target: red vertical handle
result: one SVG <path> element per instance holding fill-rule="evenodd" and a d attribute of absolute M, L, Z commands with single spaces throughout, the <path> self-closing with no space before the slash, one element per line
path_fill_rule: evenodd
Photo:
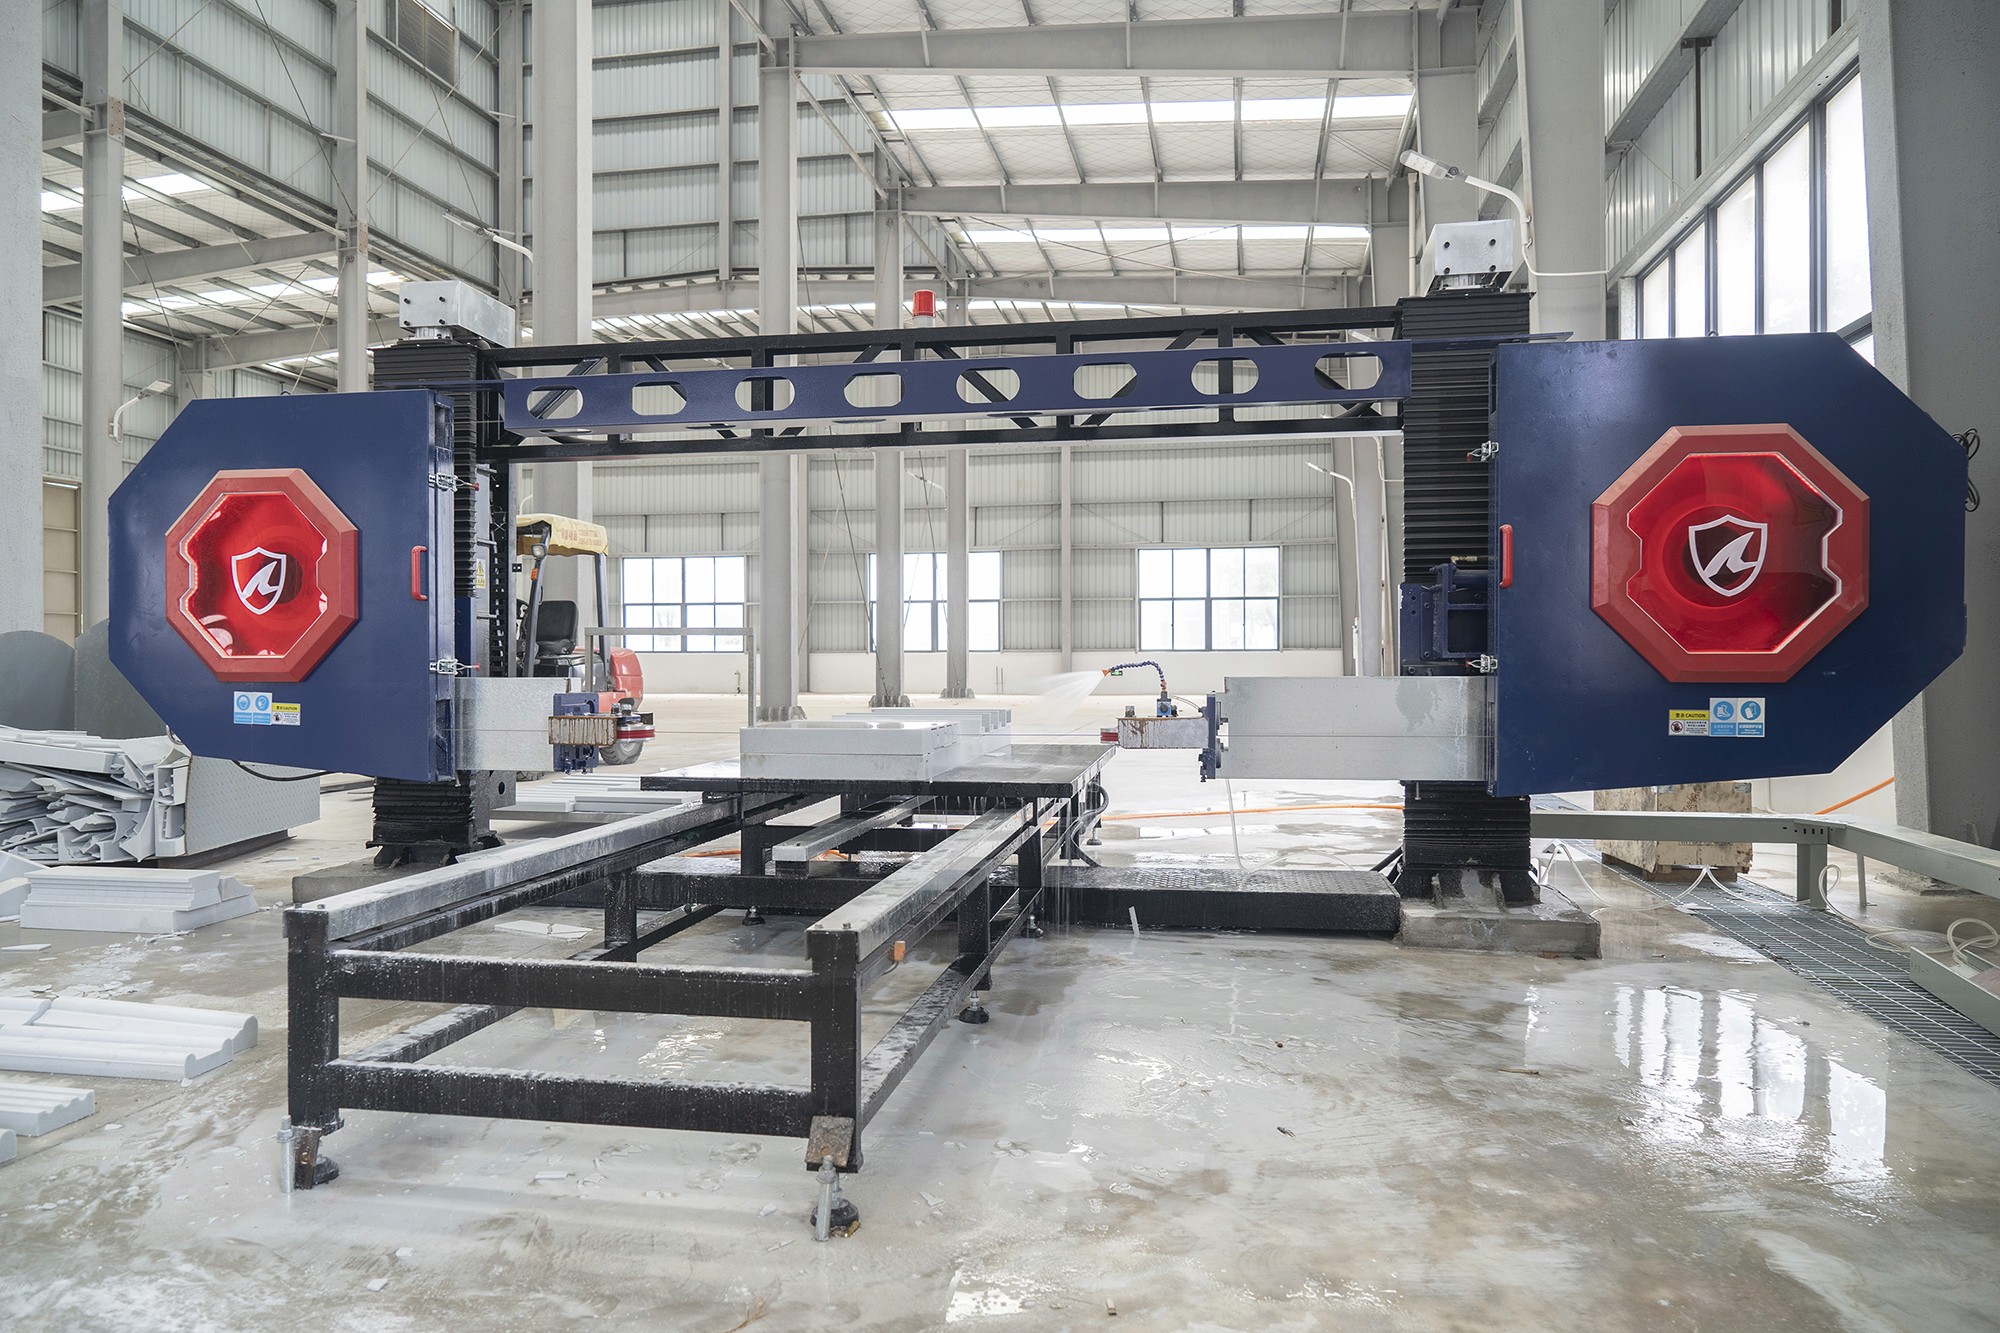
<path fill-rule="evenodd" d="M 1502 589 L 1511 587 L 1513 580 L 1514 531 L 1512 524 L 1501 524 L 1499 530 L 1501 551 L 1500 556 L 1500 576 L 1499 585 Z"/>
<path fill-rule="evenodd" d="M 420 602 L 430 600 L 423 589 L 423 564 L 429 548 L 420 545 L 411 547 L 410 560 L 410 592 L 413 599 Z"/>

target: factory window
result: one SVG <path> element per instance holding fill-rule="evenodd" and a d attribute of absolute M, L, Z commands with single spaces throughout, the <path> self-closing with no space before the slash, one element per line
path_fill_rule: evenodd
<path fill-rule="evenodd" d="M 1856 78 L 1825 103 L 1823 135 L 1826 275 L 1824 328 L 1841 331 L 1869 314 L 1871 302 L 1867 204 L 1862 135 L 1861 84 Z"/>
<path fill-rule="evenodd" d="M 1725 336 L 1755 333 L 1755 234 L 1758 186 L 1753 174 L 1717 207 L 1714 220 L 1716 313 L 1713 327 L 1717 333 Z"/>
<path fill-rule="evenodd" d="M 707 557 L 630 557 L 621 561 L 622 623 L 629 628 L 698 629 L 742 627 L 745 622 L 746 558 L 741 556 Z M 639 635 L 626 639 L 626 645 L 640 652 L 743 652 L 741 636 L 689 634 L 652 636 Z"/>
<path fill-rule="evenodd" d="M 1830 330 L 1854 340 L 1867 336 L 1872 325 L 1860 81 L 1852 77 L 1807 109 L 1787 135 L 1730 185 L 1718 202 L 1698 215 L 1638 281 L 1638 332 L 1643 338 Z"/>
<path fill-rule="evenodd" d="M 458 33 L 450 21 L 449 0 L 391 0 L 388 10 L 388 39 L 427 72 L 448 86 L 455 86 L 457 79 Z"/>
<path fill-rule="evenodd" d="M 1279 646 L 1280 552 L 1278 547 L 1142 549 L 1138 553 L 1139 650 L 1276 650 Z"/>
<path fill-rule="evenodd" d="M 947 555 L 925 552 L 904 554 L 904 648 L 906 652 L 944 652 L 948 645 L 949 613 Z M 1000 650 L 1000 612 L 1001 556 L 999 552 L 971 552 L 968 556 L 968 649 L 975 652 L 995 652 Z M 874 554 L 868 556 L 867 568 L 870 638 L 872 651 L 876 598 L 876 566 Z"/>

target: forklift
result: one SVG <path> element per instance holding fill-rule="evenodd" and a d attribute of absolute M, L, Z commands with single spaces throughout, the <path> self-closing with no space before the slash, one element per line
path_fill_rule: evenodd
<path fill-rule="evenodd" d="M 598 749 L 598 761 L 609 766 L 634 764 L 654 734 L 652 714 L 643 712 L 644 681 L 637 653 L 625 647 L 612 648 L 601 635 L 594 647 L 587 642 L 576 601 L 544 598 L 541 579 L 544 562 L 551 557 L 593 559 L 597 626 L 608 626 L 608 531 L 601 525 L 557 515 L 525 513 L 516 519 L 516 553 L 527 576 L 527 598 L 516 603 L 519 648 L 514 675 L 564 678 L 576 683 L 577 691 L 597 694 L 597 711 L 616 717 L 616 741 Z"/>

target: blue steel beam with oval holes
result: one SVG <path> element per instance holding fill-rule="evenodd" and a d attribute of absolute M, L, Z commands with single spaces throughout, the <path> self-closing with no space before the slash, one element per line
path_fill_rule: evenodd
<path fill-rule="evenodd" d="M 505 429 L 523 436 L 688 427 L 1000 417 L 1279 405 L 1344 404 L 1403 400 L 1411 391 L 1410 343 L 1384 341 L 1363 343 L 1332 342 L 1087 354 L 1053 354 L 569 376 L 536 376 L 503 381 Z M 1130 376 L 1112 396 L 1090 396 L 1077 390 L 1078 371 L 1104 367 L 1127 367 Z M 1361 388 L 1341 385 L 1327 372 L 1349 361 L 1379 363 L 1375 381 Z M 849 386 L 868 386 L 863 403 L 849 398 Z M 880 406 L 868 405 L 866 398 L 895 399 Z"/>

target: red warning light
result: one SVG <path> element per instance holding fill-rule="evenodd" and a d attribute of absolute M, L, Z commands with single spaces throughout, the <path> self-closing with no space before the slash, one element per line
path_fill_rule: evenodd
<path fill-rule="evenodd" d="M 1868 597 L 1868 502 L 1865 494 L 1787 425 L 1677 427 L 1669 431 L 1593 503 L 1592 608 L 1670 681 L 1786 681 L 1866 608 Z"/>
<path fill-rule="evenodd" d="M 171 623 L 219 679 L 234 681 L 302 681 L 359 618 L 358 531 L 300 468 L 223 471 L 217 475 L 166 533 L 167 614 Z"/>

